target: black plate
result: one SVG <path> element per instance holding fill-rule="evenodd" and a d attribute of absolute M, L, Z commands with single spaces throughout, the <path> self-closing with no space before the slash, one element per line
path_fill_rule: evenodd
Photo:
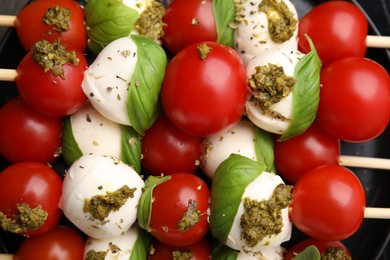
<path fill-rule="evenodd" d="M 390 220 L 385 220 L 365 219 L 360 229 L 351 237 L 343 241 L 350 251 L 352 255 L 353 259 L 376 259 L 387 260 L 389 252 L 386 246 L 389 242 L 390 238 Z M 390 182 L 390 176 L 389 172 L 378 170 L 361 169 L 351 168 L 359 178 L 365 188 L 368 207 L 390 207 L 390 199 L 388 189 Z M 343 143 L 341 149 L 343 155 L 353 155 L 390 158 L 390 146 L 388 145 L 390 138 L 390 127 L 383 134 L 374 140 L 367 142 L 357 144 Z M 24 55 L 22 48 L 18 40 L 14 29 L 10 29 L 0 28 L 0 68 L 15 68 Z M 19 236 L 1 232 L 0 235 L 0 252 L 14 253 L 21 240 Z M 368 49 L 366 56 L 380 63 L 390 72 L 390 54 L 389 50 L 377 49 Z M 375 12 L 375 21 L 386 22 L 388 27 L 390 25 L 389 10 L 383 9 L 386 5 L 385 0 L 379 0 L 375 2 L 382 3 L 382 7 L 370 2 L 370 11 Z M 17 14 L 18 10 L 28 2 L 27 0 L 14 1 L 0 0 L 0 9 L 2 14 Z M 0 106 L 4 104 L 9 99 L 17 95 L 15 84 L 11 82 L 0 82 Z M 296 6 L 300 18 L 314 6 L 323 1 L 291 0 Z M 294 228 L 292 240 L 285 244 L 287 248 L 306 237 Z M 377 28 L 369 17 L 368 19 L 370 26 L 369 35 L 379 35 L 378 26 Z M 7 163 L 0 157 L 0 170 L 6 167 Z M 63 170 L 63 164 L 60 159 L 55 165 Z M 390 30 L 390 28 L 383 27 L 384 30 Z"/>

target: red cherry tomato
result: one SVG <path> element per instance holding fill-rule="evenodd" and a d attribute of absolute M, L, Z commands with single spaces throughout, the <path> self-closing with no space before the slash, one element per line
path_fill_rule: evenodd
<path fill-rule="evenodd" d="M 4 157 L 7 161 L 12 163 L 26 161 L 33 161 L 45 163 L 52 163 L 57 157 L 58 152 L 61 145 L 62 121 L 61 117 L 53 117 L 44 115 L 30 108 L 20 96 L 7 102 L 0 110 L 0 155 Z"/>
<path fill-rule="evenodd" d="M 194 174 L 186 173 L 174 173 L 169 180 L 155 187 L 153 191 L 153 199 L 150 226 L 151 234 L 157 239 L 165 244 L 173 246 L 182 246 L 194 244 L 203 238 L 208 231 L 207 212 L 209 205 L 209 190 L 207 184 L 201 179 Z M 185 229 L 179 229 L 178 225 L 183 216 L 187 212 L 198 212 L 200 215 L 199 221 L 190 225 Z"/>
<path fill-rule="evenodd" d="M 352 142 L 360 142 L 370 140 L 381 134 L 387 127 L 389 120 L 389 102 L 390 80 L 388 73 L 381 65 L 369 59 L 353 57 L 355 58 L 348 58 L 337 61 L 325 67 L 321 74 L 321 80 L 320 101 L 318 111 L 318 119 L 321 126 L 337 138 L 341 140 Z"/>
<path fill-rule="evenodd" d="M 3 170 L 0 174 L 0 211 L 11 220 L 16 220 L 19 226 L 23 226 L 21 220 L 17 216 L 19 212 L 16 205 L 26 205 L 31 209 L 36 209 L 40 206 L 47 214 L 47 218 L 40 227 L 34 229 L 27 227 L 27 231 L 15 232 L 29 236 L 34 236 L 42 234 L 54 228 L 58 223 L 62 213 L 58 206 L 61 194 L 62 185 L 62 181 L 59 175 L 48 165 L 36 162 L 20 162 L 12 165 Z"/>
<path fill-rule="evenodd" d="M 191 254 L 191 258 L 186 258 L 184 259 L 199 260 L 209 260 L 211 256 L 211 249 L 210 242 L 205 238 L 204 238 L 194 244 L 186 246 L 177 246 L 177 247 L 166 245 L 157 240 L 153 241 L 153 251 L 149 255 L 149 260 L 156 260 L 177 259 L 181 259 L 172 257 L 174 256 L 178 257 L 183 253 L 187 254 Z"/>
<path fill-rule="evenodd" d="M 217 41 L 217 37 L 216 26 L 212 6 L 212 1 L 210 0 L 201 1 L 197 0 L 174 0 L 168 6 L 162 20 L 164 24 L 163 28 L 164 32 L 163 40 L 165 45 L 169 51 L 175 54 L 177 53 L 185 47 L 201 41 Z"/>
<path fill-rule="evenodd" d="M 144 170 L 154 175 L 169 174 L 177 172 L 185 172 L 194 173 L 199 168 L 200 154 L 201 139 L 187 134 L 182 131 L 172 124 L 164 113 L 162 113 L 157 120 L 145 133 L 142 139 L 142 158 L 141 162 Z"/>
<path fill-rule="evenodd" d="M 288 140 L 283 142 L 275 142 L 274 147 L 274 152 L 275 164 L 278 174 L 286 181 L 290 182 L 291 184 L 295 184 L 302 175 L 308 171 L 322 165 L 333 164 L 338 164 L 340 153 L 340 141 L 319 126 L 318 123 L 314 123 L 303 133 Z"/>
<path fill-rule="evenodd" d="M 302 232 L 311 237 L 323 240 L 343 240 L 355 233 L 359 228 L 363 220 L 366 200 L 363 188 L 359 180 L 352 171 L 344 167 L 337 165 L 328 165 L 318 167 L 304 174 L 298 181 L 294 187 L 292 194 L 294 199 L 290 207 L 290 218 L 293 224 Z"/>
<path fill-rule="evenodd" d="M 303 251 L 309 246 L 312 245 L 316 246 L 319 251 L 321 254 L 325 252 L 328 248 L 335 248 L 340 249 L 345 252 L 346 256 L 350 256 L 350 254 L 348 250 L 344 244 L 342 242 L 338 241 L 330 241 L 320 240 L 312 238 L 309 238 L 298 243 L 288 250 L 284 257 L 284 260 L 291 260 L 298 254 Z"/>
<path fill-rule="evenodd" d="M 312 40 L 315 46 L 319 56 L 322 61 L 324 66 L 336 60 L 348 57 L 364 57 L 366 52 L 366 40 L 368 29 L 368 23 L 364 14 L 355 4 L 345 1 L 328 1 L 316 6 L 304 16 L 302 18 L 299 23 L 298 35 L 299 41 L 299 48 L 302 52 L 307 53 L 311 50 L 305 35 L 308 35 Z"/>
<path fill-rule="evenodd" d="M 65 79 L 63 79 L 59 76 L 55 76 L 49 71 L 45 73 L 41 66 L 33 61 L 32 54 L 32 50 L 22 59 L 17 68 L 18 75 L 15 82 L 21 95 L 31 107 L 44 114 L 52 116 L 63 116 L 72 114 L 82 107 L 86 100 L 87 99 L 81 87 L 84 75 L 84 72 L 88 65 L 87 61 L 82 53 L 70 46 L 66 45 L 66 51 L 75 51 L 78 59 L 77 65 L 73 65 L 72 63 L 67 63 L 62 66 L 64 73 Z"/>
<path fill-rule="evenodd" d="M 246 85 L 246 73 L 245 68 L 236 52 L 230 47 L 214 42 L 205 42 L 188 46 L 175 56 L 168 65 L 161 91 L 162 95 L 162 105 L 168 117 L 178 128 L 187 133 L 195 136 L 204 137 L 213 135 L 226 130 L 231 127 L 240 120 L 245 106 L 247 92 Z M 205 59 L 201 59 L 198 47 L 207 45 L 211 49 Z"/>
<path fill-rule="evenodd" d="M 69 227 L 62 226 L 58 226 L 44 234 L 37 236 L 27 238 L 23 241 L 15 255 L 14 260 L 67 260 L 71 259 L 74 260 L 83 259 L 83 254 L 85 241 L 81 234 L 77 231 Z"/>
<path fill-rule="evenodd" d="M 83 53 L 85 51 L 87 43 L 87 36 L 84 21 L 84 10 L 75 0 L 43 0 L 39 1 L 33 1 L 20 11 L 15 22 L 15 28 L 20 41 L 26 52 L 30 52 L 32 45 L 43 39 L 52 42 L 60 39 L 61 42 L 66 43 L 73 46 Z M 71 13 L 69 23 L 69 29 L 61 32 L 56 31 L 54 25 L 49 25 L 42 20 L 49 8 L 56 8 L 57 5 L 63 8 L 68 9 Z"/>

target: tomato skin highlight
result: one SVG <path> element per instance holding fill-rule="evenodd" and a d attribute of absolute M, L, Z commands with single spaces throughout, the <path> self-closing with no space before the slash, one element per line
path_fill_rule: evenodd
<path fill-rule="evenodd" d="M 317 117 L 321 126 L 337 138 L 344 141 L 353 142 L 361 142 L 373 139 L 381 134 L 386 128 L 389 122 L 390 110 L 389 104 L 390 92 L 390 79 L 386 70 L 380 65 L 374 61 L 364 58 L 353 57 L 340 60 L 328 65 L 322 70 L 320 78 L 321 79 L 320 100 Z"/>
<path fill-rule="evenodd" d="M 155 187 L 153 191 L 153 199 L 150 226 L 151 234 L 157 239 L 165 244 L 173 246 L 184 246 L 194 244 L 203 238 L 206 234 L 208 230 L 207 213 L 209 205 L 209 199 L 210 193 L 207 184 L 201 179 L 194 174 L 186 173 L 175 173 L 171 175 L 171 179 Z M 196 203 L 196 208 L 200 211 L 201 215 L 200 220 L 192 227 L 185 231 L 180 231 L 177 225 L 188 207 L 188 205 L 191 200 Z"/>
<path fill-rule="evenodd" d="M 364 57 L 366 53 L 366 39 L 368 31 L 368 23 L 364 14 L 355 4 L 347 1 L 328 1 L 316 6 L 300 20 L 299 24 L 298 35 L 299 40 L 298 43 L 299 50 L 306 53 L 310 52 L 310 47 L 305 35 L 308 35 L 312 40 L 323 64 L 325 66 L 339 59 L 350 57 Z"/>
<path fill-rule="evenodd" d="M 322 165 L 335 164 L 339 164 L 340 148 L 340 144 L 339 140 L 328 133 L 328 132 L 321 128 L 317 121 L 313 123 L 305 132 L 288 140 L 281 142 L 276 141 L 274 144 L 274 150 L 275 164 L 278 174 L 285 180 L 294 185 L 302 175 L 308 171 Z"/>
<path fill-rule="evenodd" d="M 201 138 L 192 136 L 185 133 L 172 124 L 164 113 L 162 113 L 153 125 L 147 130 L 142 138 L 142 158 L 141 163 L 145 171 L 153 175 L 170 174 L 177 172 L 183 172 L 194 173 L 199 167 L 200 156 Z"/>
<path fill-rule="evenodd" d="M 246 70 L 236 51 L 229 47 L 215 42 L 203 42 L 212 49 L 204 60 L 201 59 L 197 47 L 202 43 L 197 43 L 189 46 L 184 49 L 175 56 L 168 65 L 162 87 L 161 94 L 162 106 L 168 117 L 177 127 L 188 134 L 200 137 L 207 137 L 227 130 L 239 121 L 244 111 L 247 93 L 246 80 Z"/>
<path fill-rule="evenodd" d="M 61 146 L 62 121 L 62 117 L 53 117 L 44 115 L 32 109 L 26 103 L 21 97 L 16 97 L 5 104 L 0 110 L 0 155 L 5 158 L 8 162 L 13 163 L 25 161 L 33 161 L 45 163 L 51 163 L 57 158 L 56 154 Z"/>
<path fill-rule="evenodd" d="M 184 48 L 194 43 L 202 41 L 217 41 L 217 35 L 211 0 L 202 1 L 194 0 L 173 0 L 168 6 L 162 20 L 164 24 L 163 28 L 164 32 L 163 40 L 164 44 L 171 53 L 175 54 Z"/>
<path fill-rule="evenodd" d="M 48 165 L 36 162 L 21 162 L 12 165 L 4 169 L 0 174 L 0 211 L 7 215 L 10 218 L 14 219 L 15 214 L 17 213 L 16 204 L 27 203 L 31 208 L 35 208 L 39 205 L 41 205 L 43 210 L 47 212 L 48 214 L 47 218 L 41 227 L 34 230 L 30 229 L 20 234 L 31 236 L 36 236 L 44 233 L 54 228 L 58 223 L 63 212 L 59 209 L 58 205 L 61 195 L 62 181 L 59 175 L 50 167 Z"/>
<path fill-rule="evenodd" d="M 84 244 L 85 242 L 83 236 L 77 231 L 69 227 L 62 226 L 58 226 L 46 233 L 38 236 L 26 238 L 20 246 L 14 257 L 14 260 L 39 260 L 43 259 L 48 260 L 66 260 L 70 259 L 74 260 L 83 259 Z"/>
<path fill-rule="evenodd" d="M 51 116 L 64 116 L 72 114 L 82 107 L 87 98 L 82 90 L 81 86 L 84 76 L 84 72 L 88 65 L 87 60 L 81 52 L 68 45 L 65 45 L 67 51 L 75 51 L 78 59 L 78 64 L 74 65 L 70 63 L 66 63 L 62 67 L 64 71 L 65 80 L 58 76 L 54 76 L 50 71 L 45 73 L 39 64 L 34 62 L 32 56 L 32 50 L 22 59 L 17 68 L 18 75 L 15 81 L 17 87 L 21 95 L 24 99 L 31 107 L 44 114 Z"/>
<path fill-rule="evenodd" d="M 291 221 L 297 228 L 308 236 L 322 240 L 343 240 L 354 234 L 359 228 L 363 220 L 366 201 L 363 188 L 359 180 L 352 171 L 344 167 L 337 165 L 324 165 L 316 168 L 304 174 L 295 185 L 292 194 L 294 199 L 290 206 L 289 212 Z"/>
<path fill-rule="evenodd" d="M 41 0 L 39 1 L 34 1 L 30 3 L 18 13 L 15 24 L 15 28 L 19 39 L 25 51 L 29 52 L 34 44 L 40 40 L 44 39 L 50 42 L 53 42 L 59 39 L 62 43 L 66 43 L 73 46 L 82 52 L 85 51 L 87 44 L 87 38 L 86 29 L 84 23 L 84 11 L 80 5 L 75 0 Z M 71 14 L 69 24 L 69 30 L 60 33 L 54 30 L 52 26 L 45 23 L 42 20 L 46 12 L 50 8 L 55 8 L 57 5 L 70 10 Z"/>

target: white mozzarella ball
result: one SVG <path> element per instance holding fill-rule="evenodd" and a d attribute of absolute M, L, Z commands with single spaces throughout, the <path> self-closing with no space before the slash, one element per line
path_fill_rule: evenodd
<path fill-rule="evenodd" d="M 269 22 L 266 13 L 259 11 L 258 7 L 262 0 L 240 0 L 237 8 L 238 12 L 237 16 L 243 21 L 238 22 L 234 32 L 235 49 L 239 54 L 245 65 L 254 57 L 266 50 L 274 48 L 287 48 L 298 49 L 298 23 L 291 38 L 281 43 L 274 42 L 271 38 L 268 27 Z M 295 6 L 288 0 L 278 0 L 284 2 L 293 15 L 294 18 L 298 21 L 298 15 Z"/>
<path fill-rule="evenodd" d="M 266 113 L 263 113 L 257 106 L 254 101 L 249 99 L 246 103 L 246 113 L 249 119 L 258 127 L 266 131 L 277 134 L 282 134 L 289 126 L 291 122 L 292 106 L 293 106 L 292 99 L 292 91 L 287 96 L 283 98 L 277 103 L 272 105 Z M 247 77 L 249 80 L 256 71 L 256 66 L 265 66 L 271 63 L 272 64 L 283 67 L 284 73 L 285 75 L 293 77 L 295 68 L 300 59 L 305 55 L 297 50 L 289 49 L 283 49 L 279 50 L 271 49 L 273 50 L 268 50 L 263 53 L 256 56 L 246 65 Z M 275 117 L 273 115 L 273 111 L 283 116 L 283 118 Z"/>
<path fill-rule="evenodd" d="M 122 0 L 122 3 L 127 6 L 135 10 L 140 14 L 151 4 L 149 3 L 155 0 Z"/>
<path fill-rule="evenodd" d="M 118 158 L 121 156 L 121 151 L 122 125 L 114 122 L 106 118 L 94 109 L 92 105 L 88 102 L 77 112 L 71 115 L 70 119 L 73 135 L 79 147 L 83 154 L 96 153 L 94 154 L 109 155 Z"/>
<path fill-rule="evenodd" d="M 85 72 L 82 87 L 83 91 L 97 111 L 107 118 L 117 123 L 125 125 L 131 125 L 127 112 L 128 88 L 138 60 L 137 47 L 134 41 L 129 37 L 124 37 L 113 41 L 104 48 Z"/>
<path fill-rule="evenodd" d="M 82 231 L 89 236 L 98 239 L 102 239 L 120 235 L 122 233 L 127 231 L 136 220 L 139 202 L 144 186 L 144 182 L 134 169 L 122 162 L 112 157 L 94 154 L 88 154 L 81 157 L 71 165 L 66 174 L 63 183 L 62 194 L 59 207 L 63 210 L 65 216 L 76 226 Z M 104 196 L 119 190 L 126 185 L 129 188 L 134 190 L 133 196 L 129 196 L 122 206 L 118 209 L 110 211 L 107 217 L 102 220 L 97 219 L 89 212 L 84 210 L 85 201 L 97 195 Z"/>
<path fill-rule="evenodd" d="M 284 248 L 280 246 L 266 246 L 260 249 L 260 251 L 255 253 L 245 252 L 242 251 L 238 253 L 236 260 L 283 260 L 283 258 Z"/>
<path fill-rule="evenodd" d="M 216 169 L 222 161 L 226 160 L 232 153 L 239 154 L 256 161 L 255 144 L 254 145 L 255 138 L 256 126 L 248 120 L 242 120 L 232 128 L 225 132 L 206 139 L 203 142 L 201 161 L 201 167 L 203 171 L 208 177 L 212 178 Z"/>
<path fill-rule="evenodd" d="M 130 259 L 136 240 L 137 241 L 139 234 L 139 228 L 137 225 L 133 225 L 128 231 L 117 236 L 109 238 L 103 239 L 97 239 L 89 237 L 86 242 L 84 249 L 84 259 L 86 259 L 87 254 L 92 251 L 99 252 L 105 252 L 106 254 L 104 259 L 126 260 Z"/>
<path fill-rule="evenodd" d="M 281 210 L 283 227 L 280 233 L 275 235 L 267 236 L 260 241 L 253 247 L 249 247 L 242 236 L 242 232 L 243 230 L 240 224 L 240 217 L 245 213 L 244 202 L 243 204 L 244 198 L 248 198 L 252 200 L 262 201 L 263 200 L 269 200 L 275 188 L 280 184 L 284 183 L 280 176 L 270 173 L 264 171 L 253 181 L 247 186 L 242 197 L 239 207 L 232 226 L 227 238 L 226 245 L 236 250 L 250 252 L 261 251 L 264 246 L 280 246 L 284 242 L 290 240 L 292 229 L 292 224 L 288 215 L 288 207 Z"/>

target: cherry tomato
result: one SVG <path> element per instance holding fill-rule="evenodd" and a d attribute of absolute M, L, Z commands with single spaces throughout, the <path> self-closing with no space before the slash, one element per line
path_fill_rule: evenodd
<path fill-rule="evenodd" d="M 12 165 L 4 169 L 0 174 L 0 212 L 11 220 L 15 220 L 18 225 L 23 229 L 14 232 L 29 236 L 35 236 L 46 232 L 54 228 L 58 223 L 62 213 L 58 206 L 61 194 L 62 181 L 59 175 L 48 165 L 36 162 L 21 162 Z M 47 213 L 47 217 L 40 226 L 38 221 L 34 221 L 37 227 L 32 227 L 22 222 L 19 213 L 28 208 L 39 214 L 43 212 Z M 18 210 L 19 205 L 23 206 L 22 210 Z M 38 212 L 39 208 L 41 208 L 41 212 Z M 40 220 L 45 218 L 39 217 Z"/>
<path fill-rule="evenodd" d="M 321 80 L 320 100 L 317 117 L 322 127 L 337 138 L 345 141 L 354 142 L 359 142 L 371 140 L 379 135 L 386 129 L 389 119 L 389 102 L 390 80 L 388 73 L 381 65 L 369 59 L 354 57 L 340 60 L 329 65 L 324 68 L 320 76 Z"/>
<path fill-rule="evenodd" d="M 53 117 L 44 115 L 30 108 L 21 97 L 16 97 L 5 104 L 0 110 L 0 154 L 8 161 L 12 163 L 26 161 L 33 161 L 45 163 L 51 163 L 57 158 L 58 152 L 61 146 L 62 120 L 60 117 Z"/>
<path fill-rule="evenodd" d="M 161 94 L 162 105 L 168 117 L 178 128 L 187 133 L 195 136 L 204 137 L 210 136 L 227 130 L 240 120 L 245 106 L 247 92 L 246 85 L 246 70 L 237 53 L 230 47 L 214 42 L 204 42 L 191 45 L 185 48 L 174 57 L 168 65 L 162 87 Z M 199 49 L 205 50 L 206 56 L 202 58 Z"/>
<path fill-rule="evenodd" d="M 72 228 L 63 226 L 58 226 L 44 234 L 37 236 L 27 238 L 23 241 L 15 255 L 14 260 L 66 260 L 73 259 L 71 260 L 83 259 L 83 254 L 85 241 L 80 233 Z"/>
<path fill-rule="evenodd" d="M 203 238 L 208 231 L 207 212 L 209 205 L 209 189 L 206 183 L 194 174 L 186 173 L 174 173 L 169 180 L 155 187 L 153 191 L 153 199 L 150 223 L 151 234 L 157 239 L 165 244 L 173 246 L 182 246 L 194 244 Z M 195 221 L 188 225 L 181 225 L 185 220 L 184 215 L 190 213 L 195 216 Z"/>
<path fill-rule="evenodd" d="M 345 1 L 328 1 L 316 6 L 304 16 L 302 18 L 299 23 L 298 35 L 299 41 L 299 48 L 302 52 L 307 53 L 311 50 L 305 35 L 308 35 L 312 40 L 315 46 L 319 56 L 322 61 L 324 66 L 336 60 L 348 57 L 364 57 L 366 52 L 366 40 L 368 29 L 368 23 L 364 14 L 355 4 Z"/>
<path fill-rule="evenodd" d="M 185 133 L 172 124 L 164 113 L 162 113 L 157 120 L 145 133 L 142 139 L 142 158 L 141 162 L 144 170 L 154 175 L 169 174 L 177 172 L 185 172 L 194 173 L 199 168 L 200 154 L 201 138 L 192 136 Z"/>
<path fill-rule="evenodd" d="M 17 87 L 21 95 L 31 107 L 44 114 L 52 116 L 63 116 L 72 114 L 82 107 L 87 99 L 81 87 L 81 84 L 84 76 L 84 72 L 88 65 L 87 61 L 82 53 L 70 46 L 64 45 L 67 51 L 75 51 L 78 62 L 76 65 L 69 63 L 65 63 L 62 67 L 64 74 L 64 79 L 59 76 L 55 76 L 51 71 L 45 73 L 43 69 L 39 64 L 34 62 L 31 51 L 22 59 L 17 68 L 18 75 L 15 81 Z"/>
<path fill-rule="evenodd" d="M 316 246 L 319 251 L 321 254 L 330 249 L 330 248 L 334 248 L 340 250 L 340 251 L 345 253 L 346 256 L 350 256 L 350 254 L 348 250 L 344 244 L 342 242 L 338 241 L 332 241 L 320 240 L 312 238 L 309 238 L 298 243 L 288 250 L 283 259 L 286 260 L 291 260 L 298 254 L 308 247 L 308 246 L 312 245 Z M 344 259 L 339 259 L 342 260 L 347 260 L 346 258 Z"/>
<path fill-rule="evenodd" d="M 292 194 L 294 199 L 290 206 L 290 218 L 293 224 L 302 232 L 311 237 L 323 240 L 343 240 L 355 233 L 359 228 L 363 220 L 366 200 L 363 188 L 359 180 L 352 171 L 344 167 L 337 165 L 328 165 L 318 167 L 304 174 L 297 182 L 293 189 Z"/>
<path fill-rule="evenodd" d="M 216 26 L 213 13 L 212 4 L 212 0 L 198 1 L 200 0 L 173 0 L 168 6 L 162 20 L 164 24 L 163 28 L 164 32 L 163 40 L 165 45 L 169 51 L 175 54 L 177 53 L 185 47 L 197 42 L 206 41 L 217 41 L 217 37 Z"/>
<path fill-rule="evenodd" d="M 61 42 L 72 45 L 80 51 L 84 52 L 87 45 L 87 36 L 84 21 L 84 10 L 75 0 L 42 0 L 40 1 L 33 1 L 20 11 L 15 22 L 15 28 L 20 41 L 26 52 L 30 51 L 33 44 L 43 39 L 52 42 L 60 39 Z M 62 31 L 55 30 L 55 25 L 50 25 L 42 20 L 49 8 L 55 10 L 56 6 L 69 10 L 70 12 L 69 28 Z"/>
<path fill-rule="evenodd" d="M 295 184 L 302 175 L 308 171 L 322 165 L 333 164 L 338 164 L 340 153 L 340 141 L 320 127 L 318 123 L 314 122 L 305 132 L 286 141 L 282 142 L 275 142 L 274 147 L 274 152 L 275 164 L 278 174 L 286 181 L 290 182 L 291 184 Z"/>
<path fill-rule="evenodd" d="M 153 250 L 149 255 L 149 260 L 157 260 L 176 259 L 180 259 L 180 257 L 185 255 L 189 257 L 182 259 L 201 260 L 209 260 L 211 256 L 211 249 L 210 242 L 205 238 L 204 238 L 194 244 L 186 246 L 176 246 L 178 247 L 166 245 L 157 240 L 153 241 Z"/>

